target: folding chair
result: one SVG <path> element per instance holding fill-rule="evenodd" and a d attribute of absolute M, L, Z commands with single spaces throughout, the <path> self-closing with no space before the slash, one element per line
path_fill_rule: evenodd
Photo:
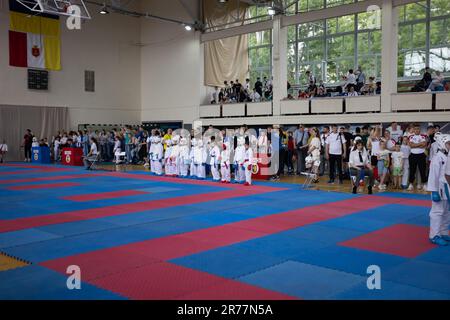
<path fill-rule="evenodd" d="M 308 170 L 305 172 L 301 172 L 301 175 L 304 175 L 306 178 L 301 188 L 303 189 L 307 189 L 311 188 L 312 184 L 313 184 L 315 179 L 317 179 L 318 174 L 314 173 L 314 169 L 316 168 L 320 168 L 320 160 L 312 160 L 312 158 L 311 158 L 307 160 L 306 161 L 306 166 Z"/>
<path fill-rule="evenodd" d="M 364 191 L 365 188 L 368 184 L 369 175 L 364 175 L 364 186 L 361 187 L 359 181 L 359 176 L 352 175 L 351 172 L 350 167 L 348 170 L 351 182 L 351 188 L 353 189 L 354 186 L 358 187 L 357 188 L 357 193 L 360 192 Z M 354 190 L 350 190 L 352 191 Z"/>
<path fill-rule="evenodd" d="M 126 152 L 121 152 L 115 155 L 117 158 L 115 160 L 115 164 L 118 165 L 124 163 L 126 164 Z"/>
<path fill-rule="evenodd" d="M 87 159 L 88 162 L 90 162 L 88 169 L 89 170 L 93 170 L 97 168 L 97 163 L 99 163 L 101 158 L 101 154 L 100 153 L 96 153 L 98 154 L 94 157 L 90 159 Z"/>

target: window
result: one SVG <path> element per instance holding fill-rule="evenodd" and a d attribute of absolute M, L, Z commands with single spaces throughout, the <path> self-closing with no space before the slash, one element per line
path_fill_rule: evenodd
<path fill-rule="evenodd" d="M 248 45 L 249 67 L 249 75 L 252 85 L 253 85 L 257 77 L 261 78 L 266 77 L 271 78 L 272 62 L 272 32 L 273 31 L 269 30 L 248 34 Z"/>
<path fill-rule="evenodd" d="M 288 27 L 288 80 L 292 83 L 306 85 L 305 71 L 310 70 L 318 80 L 323 80 L 327 83 L 335 83 L 340 81 L 341 77 L 347 73 L 349 69 L 355 68 L 360 64 L 367 77 L 372 76 L 379 78 L 381 74 L 381 39 L 380 12 L 363 13 L 338 17 L 301 24 L 296 27 L 292 26 Z M 337 0 L 335 1 L 327 1 L 327 5 L 339 5 L 355 1 Z"/>
<path fill-rule="evenodd" d="M 450 73 L 450 1 L 446 0 L 427 0 L 402 6 L 399 7 L 399 24 L 398 63 L 398 77 L 401 79 L 406 79 L 410 77 L 419 77 L 427 65 L 432 69 L 446 73 Z"/>

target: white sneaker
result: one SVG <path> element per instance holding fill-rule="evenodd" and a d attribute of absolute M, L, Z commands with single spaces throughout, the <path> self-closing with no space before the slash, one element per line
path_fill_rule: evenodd
<path fill-rule="evenodd" d="M 409 187 L 406 189 L 409 191 L 413 191 L 414 189 L 414 188 L 413 184 L 409 184 Z"/>
<path fill-rule="evenodd" d="M 422 184 L 418 184 L 417 187 L 417 188 L 419 191 L 423 189 L 423 185 Z"/>

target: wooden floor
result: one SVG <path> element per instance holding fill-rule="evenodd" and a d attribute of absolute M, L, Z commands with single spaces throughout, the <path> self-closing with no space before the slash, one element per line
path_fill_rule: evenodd
<path fill-rule="evenodd" d="M 333 184 L 328 184 L 328 176 L 324 176 L 319 178 L 319 183 L 313 184 L 312 189 L 325 191 L 344 192 L 351 192 L 351 184 L 349 180 L 344 180 L 343 185 L 336 182 Z M 143 165 L 124 165 L 104 164 L 100 164 L 97 168 L 112 171 L 150 171 L 148 167 L 144 167 Z M 301 176 L 290 176 L 286 175 L 281 177 L 280 182 L 287 183 L 297 184 L 301 187 L 305 181 L 305 177 Z M 426 194 L 429 192 L 416 190 L 414 191 L 409 191 L 397 189 L 393 189 L 388 187 L 386 191 L 379 191 L 377 187 L 373 187 L 373 193 L 390 192 L 398 192 L 408 194 L 414 193 L 415 194 Z M 367 192 L 367 188 L 364 190 L 359 188 L 357 193 Z"/>

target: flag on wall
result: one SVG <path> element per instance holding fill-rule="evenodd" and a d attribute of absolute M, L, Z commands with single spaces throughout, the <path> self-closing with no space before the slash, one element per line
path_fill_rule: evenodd
<path fill-rule="evenodd" d="M 9 44 L 10 66 L 36 68 L 52 70 L 61 70 L 60 44 L 60 26 L 59 15 L 42 14 L 36 15 L 36 13 L 30 11 L 15 0 L 9 0 L 10 10 Z"/>

